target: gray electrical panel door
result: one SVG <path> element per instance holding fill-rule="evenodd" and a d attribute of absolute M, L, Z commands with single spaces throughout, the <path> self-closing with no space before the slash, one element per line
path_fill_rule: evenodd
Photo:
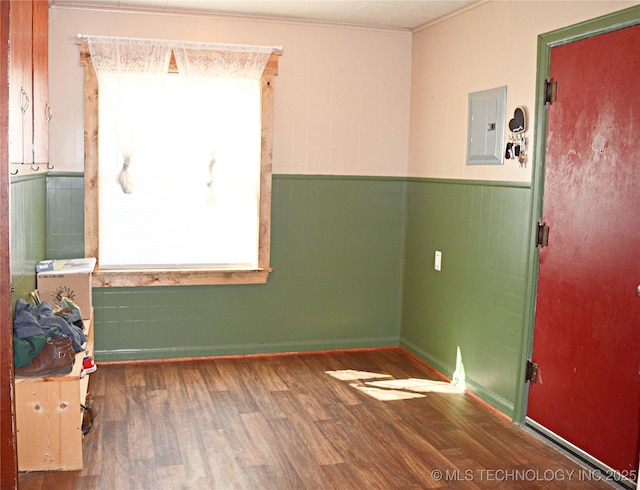
<path fill-rule="evenodd" d="M 505 111 L 507 86 L 492 89 L 469 94 L 469 109 L 467 155 L 467 165 L 498 165 L 503 163 L 503 151 L 506 113 Z"/>

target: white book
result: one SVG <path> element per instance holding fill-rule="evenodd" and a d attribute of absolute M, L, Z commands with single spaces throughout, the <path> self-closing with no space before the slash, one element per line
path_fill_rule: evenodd
<path fill-rule="evenodd" d="M 59 274 L 84 273 L 92 273 L 96 264 L 96 258 L 89 257 L 87 258 L 68 259 L 60 260 L 45 260 L 38 263 L 36 267 L 36 271 L 38 275 Z"/>

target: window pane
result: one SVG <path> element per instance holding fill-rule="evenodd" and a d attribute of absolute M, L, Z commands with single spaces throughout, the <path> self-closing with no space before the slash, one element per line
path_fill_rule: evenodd
<path fill-rule="evenodd" d="M 124 159 L 118 148 L 116 133 L 101 99 L 99 184 L 100 192 L 100 260 L 102 268 L 165 267 L 256 267 L 258 260 L 259 199 L 261 134 L 260 85 L 258 81 L 236 80 L 190 80 L 175 74 L 166 78 L 160 114 L 150 114 L 142 120 L 149 129 L 143 145 L 137 145 L 130 162 L 129 170 L 133 185 L 133 192 L 125 195 L 116 181 Z"/>

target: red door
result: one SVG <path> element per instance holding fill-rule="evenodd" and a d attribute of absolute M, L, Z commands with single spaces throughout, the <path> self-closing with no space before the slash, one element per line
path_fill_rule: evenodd
<path fill-rule="evenodd" d="M 634 479 L 638 467 L 640 400 L 640 178 L 640 26 L 635 26 L 551 48 L 550 78 L 557 83 L 557 100 L 549 105 L 544 179 L 543 220 L 550 228 L 548 246 L 541 249 L 532 359 L 538 366 L 538 382 L 530 385 L 527 416 L 607 465 Z"/>

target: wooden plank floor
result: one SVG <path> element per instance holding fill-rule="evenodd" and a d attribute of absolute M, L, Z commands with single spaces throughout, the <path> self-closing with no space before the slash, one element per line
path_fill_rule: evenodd
<path fill-rule="evenodd" d="M 91 377 L 90 388 L 99 411 L 95 425 L 84 441 L 84 467 L 83 471 L 20 473 L 20 489 L 115 489 L 355 489 L 488 488 L 610 488 L 606 483 L 590 479 L 585 471 L 564 456 L 466 394 L 439 392 L 448 388 L 431 370 L 397 348 L 367 351 L 151 363 L 101 365 Z M 406 389 L 376 388 L 368 383 L 380 380 L 397 382 L 411 378 L 435 381 L 428 392 L 417 393 Z M 373 373 L 373 379 L 347 379 L 354 371 Z"/>

